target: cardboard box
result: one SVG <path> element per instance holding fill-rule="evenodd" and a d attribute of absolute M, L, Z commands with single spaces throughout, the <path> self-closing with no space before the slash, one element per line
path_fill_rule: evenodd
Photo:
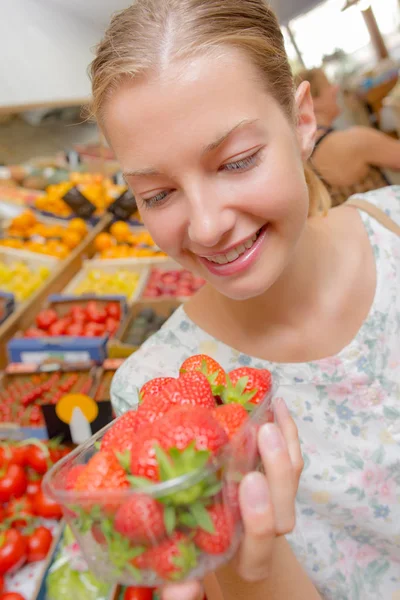
<path fill-rule="evenodd" d="M 39 363 L 51 359 L 68 362 L 93 361 L 100 364 L 107 358 L 107 343 L 110 336 L 106 335 L 96 337 L 72 336 L 65 335 L 57 337 L 30 338 L 24 337 L 23 332 L 19 332 L 7 345 L 7 350 L 10 362 Z M 94 300 L 100 307 L 110 302 L 119 302 L 121 306 L 121 314 L 125 316 L 127 309 L 127 304 L 124 296 L 101 296 L 89 295 L 81 297 L 57 295 L 48 297 L 47 308 L 53 308 L 62 318 L 70 309 L 71 305 L 86 306 L 89 301 Z"/>

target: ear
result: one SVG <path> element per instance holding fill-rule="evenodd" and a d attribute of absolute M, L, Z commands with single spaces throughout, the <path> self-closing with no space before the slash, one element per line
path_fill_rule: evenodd
<path fill-rule="evenodd" d="M 304 161 L 308 160 L 311 155 L 314 148 L 316 136 L 316 118 L 315 118 L 313 102 L 310 90 L 310 85 L 308 81 L 303 81 L 296 90 L 295 98 L 295 102 L 297 117 L 297 134 L 300 146 L 301 154 Z"/>

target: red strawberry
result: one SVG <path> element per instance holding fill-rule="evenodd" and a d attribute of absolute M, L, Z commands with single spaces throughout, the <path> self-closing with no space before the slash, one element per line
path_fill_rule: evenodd
<path fill-rule="evenodd" d="M 229 372 L 227 379 L 227 384 L 221 395 L 224 403 L 239 403 L 245 405 L 256 405 L 263 401 L 265 395 L 271 388 L 272 381 L 270 372 L 265 369 L 257 369 L 249 367 L 242 367 Z"/>
<path fill-rule="evenodd" d="M 143 425 L 152 423 L 164 416 L 173 406 L 167 398 L 161 394 L 157 396 L 147 396 L 139 406 L 137 412 L 137 422 L 139 431 Z"/>
<path fill-rule="evenodd" d="M 151 565 L 158 575 L 164 579 L 177 581 L 184 579 L 187 574 L 197 566 L 197 559 L 196 550 L 194 545 L 187 536 L 180 532 L 175 532 L 169 539 L 163 542 L 155 548 L 150 551 L 151 559 Z"/>
<path fill-rule="evenodd" d="M 115 455 L 109 451 L 100 451 L 93 456 L 88 463 L 77 479 L 74 487 L 75 491 L 90 492 L 101 490 L 120 490 L 130 487 L 124 470 L 119 463 Z"/>
<path fill-rule="evenodd" d="M 166 531 L 164 523 L 164 510 L 162 505 L 155 499 L 145 494 L 137 493 L 120 506 L 116 514 L 114 526 L 116 531 L 134 543 L 140 545 L 156 544 L 156 542 L 166 535 Z"/>
<path fill-rule="evenodd" d="M 211 409 L 215 408 L 216 404 L 212 391 L 211 386 L 205 375 L 200 372 L 194 371 L 182 375 L 177 379 L 167 385 L 160 394 L 164 397 L 167 398 L 172 405 L 182 406 L 184 405 L 199 406 Z"/>
<path fill-rule="evenodd" d="M 226 432 L 229 438 L 232 438 L 236 433 L 248 419 L 248 414 L 245 408 L 240 404 L 225 404 L 217 407 L 213 412 L 214 417 L 222 426 Z"/>
<path fill-rule="evenodd" d="M 77 480 L 80 475 L 85 469 L 85 465 L 74 465 L 67 474 L 66 476 L 65 485 L 65 489 L 68 490 L 73 490 L 77 481 Z"/>
<path fill-rule="evenodd" d="M 109 441 L 106 447 L 108 451 L 112 451 L 116 455 L 125 453 L 132 450 L 136 443 L 137 438 L 137 434 L 130 430 L 124 430 L 119 433 L 119 436 L 114 439 Z M 103 446 L 101 448 L 103 451 Z"/>
<path fill-rule="evenodd" d="M 148 478 L 155 481 L 171 479 L 204 466 L 212 454 L 216 454 L 228 441 L 228 437 L 221 425 L 216 421 L 209 410 L 201 407 L 183 407 L 172 410 L 152 425 L 137 442 L 131 456 L 131 471 L 134 475 Z M 159 460 L 156 455 L 156 449 L 163 454 L 170 454 L 163 461 L 162 469 L 160 469 Z"/>
<path fill-rule="evenodd" d="M 113 447 L 116 441 L 118 442 L 118 440 L 122 432 L 129 431 L 135 433 L 137 429 L 137 415 L 136 411 L 132 410 L 127 412 L 119 418 L 105 434 L 102 440 L 101 445 L 101 450 L 106 450 Z"/>
<path fill-rule="evenodd" d="M 199 354 L 188 358 L 183 363 L 180 368 L 180 374 L 195 371 L 200 371 L 206 376 L 213 390 L 215 395 L 219 395 L 219 386 L 225 386 L 226 382 L 226 375 L 224 370 L 218 362 L 209 356 L 203 354 Z"/>
<path fill-rule="evenodd" d="M 198 548 L 209 554 L 223 554 L 228 550 L 231 544 L 234 532 L 234 525 L 233 520 L 228 508 L 223 506 L 222 504 L 216 504 L 207 509 L 207 510 L 213 524 L 214 531 L 212 533 L 199 528 L 194 537 L 194 541 Z"/>
<path fill-rule="evenodd" d="M 140 394 L 139 394 L 141 402 L 151 396 L 155 396 L 159 394 L 163 390 L 166 385 L 174 380 L 174 378 L 168 377 L 159 377 L 149 381 L 144 384 L 140 390 Z"/>

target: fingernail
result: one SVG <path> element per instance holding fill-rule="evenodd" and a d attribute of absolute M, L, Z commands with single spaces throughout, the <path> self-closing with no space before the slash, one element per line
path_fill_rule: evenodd
<path fill-rule="evenodd" d="M 274 412 L 278 418 L 278 420 L 284 420 L 291 415 L 288 408 L 283 398 L 277 398 L 273 404 L 273 408 Z"/>
<path fill-rule="evenodd" d="M 241 485 L 241 499 L 245 504 L 247 510 L 256 513 L 264 513 L 269 501 L 268 485 L 264 476 L 261 473 L 255 472 L 247 475 L 244 479 Z"/>
<path fill-rule="evenodd" d="M 260 432 L 260 436 L 261 444 L 264 445 L 269 452 L 277 452 L 283 449 L 284 445 L 282 436 L 278 428 L 274 424 L 268 423 L 261 428 Z"/>

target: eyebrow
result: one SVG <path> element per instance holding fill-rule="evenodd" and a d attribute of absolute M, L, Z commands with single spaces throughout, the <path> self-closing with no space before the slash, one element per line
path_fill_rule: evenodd
<path fill-rule="evenodd" d="M 204 147 L 202 151 L 202 155 L 206 154 L 216 149 L 226 141 L 234 132 L 247 126 L 256 123 L 259 119 L 245 119 L 240 122 L 230 129 L 224 133 L 214 141 Z M 130 170 L 123 173 L 124 177 L 143 176 L 153 176 L 160 175 L 160 172 L 155 169 L 151 168 L 143 168 L 145 169 L 134 170 Z"/>

